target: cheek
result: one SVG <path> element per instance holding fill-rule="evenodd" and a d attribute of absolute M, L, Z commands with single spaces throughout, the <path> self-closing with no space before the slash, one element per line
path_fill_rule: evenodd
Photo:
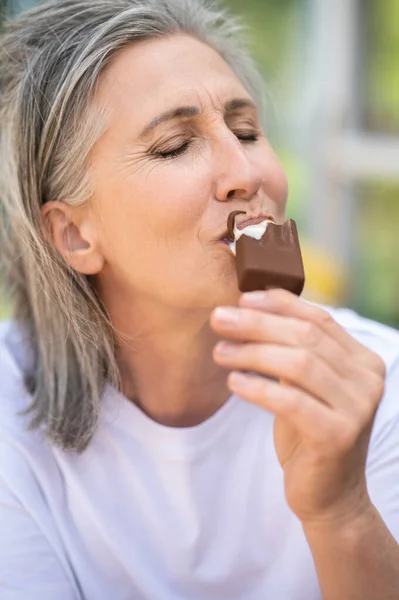
<path fill-rule="evenodd" d="M 131 192 L 127 191 L 121 203 L 123 211 L 129 220 L 136 219 L 141 229 L 144 225 L 155 233 L 161 235 L 167 233 L 169 237 L 185 233 L 191 233 L 198 228 L 199 221 L 207 207 L 210 191 L 210 179 L 209 174 L 193 168 L 189 169 L 177 161 L 174 165 L 168 164 L 165 168 L 161 166 L 154 169 L 149 177 L 136 180 L 132 187 Z"/>
<path fill-rule="evenodd" d="M 136 178 L 102 196 L 99 208 L 104 253 L 111 262 L 123 260 L 135 261 L 137 257 L 137 249 L 143 258 L 162 262 L 176 248 L 176 253 L 181 253 L 181 247 L 196 239 L 199 226 L 207 207 L 210 190 L 209 176 L 200 178 L 194 169 L 186 173 L 184 169 L 165 169 L 153 173 L 148 177 Z"/>

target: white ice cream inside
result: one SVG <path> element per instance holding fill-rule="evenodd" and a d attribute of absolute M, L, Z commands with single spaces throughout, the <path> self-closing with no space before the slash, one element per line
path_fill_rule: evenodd
<path fill-rule="evenodd" d="M 260 240 L 264 234 L 266 230 L 268 223 L 272 223 L 273 221 L 267 219 L 257 224 L 249 225 L 240 230 L 235 223 L 234 228 L 234 241 L 229 243 L 230 250 L 236 255 L 236 243 L 239 238 L 244 234 L 255 239 Z"/>

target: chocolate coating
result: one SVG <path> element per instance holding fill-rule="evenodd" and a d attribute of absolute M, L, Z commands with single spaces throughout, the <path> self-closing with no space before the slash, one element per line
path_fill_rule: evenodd
<path fill-rule="evenodd" d="M 304 271 L 296 224 L 291 218 L 282 225 L 277 225 L 273 223 L 268 223 L 265 233 L 259 241 L 244 234 L 236 241 L 236 266 L 239 290 L 243 292 L 276 288 L 284 288 L 298 295 L 302 293 L 305 281 Z"/>
<path fill-rule="evenodd" d="M 236 215 L 241 214 L 246 214 L 246 212 L 244 211 L 238 210 L 230 213 L 228 217 L 227 225 L 227 229 L 228 235 L 231 239 L 234 239 L 234 233 L 235 219 Z"/>

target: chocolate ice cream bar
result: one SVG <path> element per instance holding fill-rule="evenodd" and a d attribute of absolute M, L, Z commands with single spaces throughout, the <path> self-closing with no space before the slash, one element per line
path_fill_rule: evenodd
<path fill-rule="evenodd" d="M 232 226 L 238 211 L 229 215 L 228 226 L 229 234 L 234 240 L 230 247 L 236 254 L 236 266 L 239 289 L 243 292 L 276 288 L 284 288 L 298 295 L 302 293 L 305 280 L 304 270 L 297 229 L 295 221 L 291 219 L 280 225 L 267 220 L 257 225 L 251 225 L 241 230 L 237 237 L 237 228 Z"/>

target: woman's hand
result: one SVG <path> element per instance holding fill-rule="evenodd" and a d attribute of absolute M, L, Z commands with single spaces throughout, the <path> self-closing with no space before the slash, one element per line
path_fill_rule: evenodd
<path fill-rule="evenodd" d="M 384 391 L 385 365 L 378 356 L 356 341 L 321 308 L 309 304 L 283 289 L 242 295 L 238 308 L 220 307 L 212 313 L 211 326 L 218 334 L 233 341 L 219 343 L 214 349 L 214 360 L 219 364 L 233 370 L 228 376 L 228 386 L 233 393 L 276 414 L 274 434 L 275 448 L 284 473 L 286 498 L 292 510 L 305 525 L 327 520 L 341 522 L 369 509 L 371 505 L 366 486 L 365 469 L 368 446 L 375 414 Z M 261 376 L 277 377 L 282 383 Z M 245 374 L 241 371 L 254 371 L 260 374 Z"/>

